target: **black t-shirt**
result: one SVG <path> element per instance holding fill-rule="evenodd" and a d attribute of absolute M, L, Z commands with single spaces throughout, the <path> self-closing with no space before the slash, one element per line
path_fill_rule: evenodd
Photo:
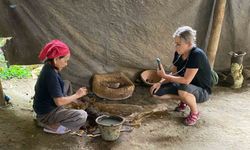
<path fill-rule="evenodd" d="M 195 76 L 191 82 L 191 84 L 195 85 L 207 90 L 208 93 L 211 94 L 211 70 L 209 62 L 207 57 L 203 50 L 199 49 L 201 48 L 193 47 L 187 59 L 185 60 L 183 60 L 181 56 L 176 52 L 175 53 L 174 59 L 173 61 L 173 65 L 177 67 L 177 69 L 178 75 L 183 77 L 187 68 L 193 69 L 197 68 L 198 70 L 197 74 Z"/>
<path fill-rule="evenodd" d="M 42 69 L 35 86 L 35 94 L 34 98 L 33 107 L 35 111 L 38 115 L 41 115 L 46 114 L 50 112 L 58 106 L 55 103 L 53 98 L 62 97 L 64 96 L 63 91 L 64 83 L 59 73 L 57 73 L 52 65 L 48 63 L 46 63 Z"/>

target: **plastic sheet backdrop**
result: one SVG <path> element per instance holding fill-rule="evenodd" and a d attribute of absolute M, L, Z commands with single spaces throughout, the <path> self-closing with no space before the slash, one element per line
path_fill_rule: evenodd
<path fill-rule="evenodd" d="M 40 1 L 28 0 L 0 0 L 0 35 L 4 37 L 11 36 L 13 38 L 4 49 L 8 60 L 10 64 L 29 64 L 40 63 L 37 56 L 43 45 L 53 39 L 59 39 L 65 42 L 70 48 L 72 52 L 71 60 L 67 68 L 62 75 L 72 82 L 75 88 L 85 84 L 89 84 L 89 80 L 93 74 L 119 71 L 123 72 L 131 78 L 135 75 L 135 73 L 144 69 L 156 69 L 155 58 L 160 57 L 163 64 L 169 65 L 173 57 L 174 51 L 172 35 L 176 28 L 183 25 L 187 25 L 191 26 L 198 31 L 197 44 L 200 48 L 205 48 L 206 43 L 206 39 L 214 1 L 208 0 L 182 0 L 168 1 L 136 0 L 132 1 L 128 0 L 107 0 L 103 1 L 97 0 L 86 1 L 78 0 L 44 0 Z M 249 20 L 250 16 L 249 9 L 250 0 L 237 0 L 239 1 L 228 0 L 225 17 L 215 68 L 229 67 L 230 58 L 227 58 L 227 52 L 232 50 L 241 49 L 249 52 L 250 42 L 250 36 Z M 246 56 L 245 62 L 249 62 L 250 56 Z M 218 59 L 223 57 L 223 60 Z"/>

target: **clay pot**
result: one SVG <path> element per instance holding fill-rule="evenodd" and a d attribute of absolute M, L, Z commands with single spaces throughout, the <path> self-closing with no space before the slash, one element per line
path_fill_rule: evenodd
<path fill-rule="evenodd" d="M 148 85 L 153 85 L 155 83 L 159 82 L 161 79 L 162 78 L 158 76 L 156 70 L 146 70 L 141 73 L 141 78 L 144 83 Z"/>

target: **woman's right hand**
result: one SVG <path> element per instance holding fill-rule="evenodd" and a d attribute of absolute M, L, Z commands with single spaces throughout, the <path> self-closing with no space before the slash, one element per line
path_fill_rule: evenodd
<path fill-rule="evenodd" d="M 158 91 L 161 86 L 161 84 L 159 82 L 154 84 L 153 85 L 150 89 L 150 91 L 151 95 L 152 95 Z"/>
<path fill-rule="evenodd" d="M 76 94 L 79 99 L 81 97 L 87 95 L 88 92 L 86 87 L 81 87 L 83 88 L 79 88 L 76 92 L 75 94 Z"/>

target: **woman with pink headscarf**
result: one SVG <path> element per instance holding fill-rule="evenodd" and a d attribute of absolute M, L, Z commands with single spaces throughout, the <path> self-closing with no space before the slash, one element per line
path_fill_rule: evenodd
<path fill-rule="evenodd" d="M 45 132 L 57 134 L 63 134 L 68 132 L 71 130 L 77 130 L 85 124 L 87 117 L 87 113 L 83 110 L 66 109 L 64 106 L 72 102 L 76 102 L 77 99 L 87 94 L 87 88 L 83 87 L 77 90 L 75 94 L 67 96 L 64 91 L 65 84 L 60 75 L 60 71 L 67 66 L 67 63 L 70 57 L 70 51 L 68 46 L 64 43 L 59 40 L 52 40 L 51 42 L 47 43 L 41 51 L 39 55 L 39 59 L 45 62 L 35 86 L 35 93 L 33 105 L 34 110 L 37 115 L 36 117 L 38 122 L 43 125 Z"/>

